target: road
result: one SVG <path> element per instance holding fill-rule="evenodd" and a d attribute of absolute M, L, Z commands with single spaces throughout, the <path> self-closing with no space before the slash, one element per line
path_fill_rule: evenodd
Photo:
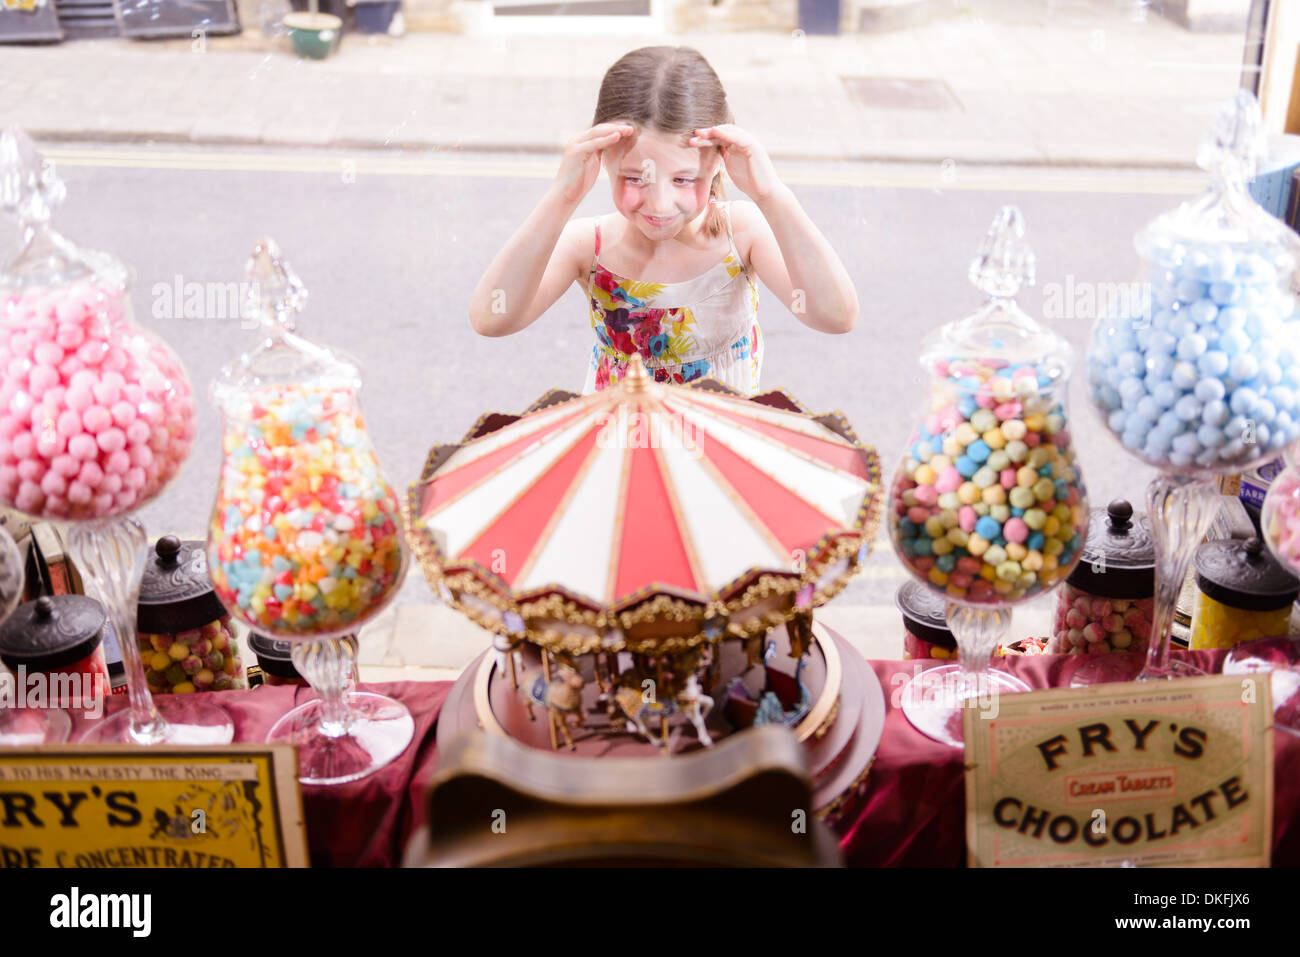
<path fill-rule="evenodd" d="M 264 234 L 275 237 L 311 292 L 301 331 L 324 343 L 348 348 L 366 372 L 365 408 L 380 460 L 391 480 L 403 489 L 418 476 L 430 447 L 460 438 L 483 410 L 520 411 L 552 386 L 581 390 L 592 335 L 581 296 L 573 290 L 529 329 L 508 339 L 481 339 L 470 330 L 465 305 L 481 271 L 542 193 L 551 164 L 543 159 L 462 156 L 443 166 L 395 157 L 327 153 L 187 152 L 103 147 L 51 150 L 69 189 L 57 220 L 63 231 L 83 244 L 112 251 L 135 269 L 134 304 L 138 320 L 160 333 L 183 358 L 201 397 L 197 447 L 177 483 L 141 513 L 152 534 L 202 532 L 215 491 L 219 457 L 219 422 L 205 394 L 219 367 L 256 341 L 235 319 L 169 315 L 168 293 L 177 284 L 238 282 L 251 244 Z M 841 410 L 893 473 L 922 399 L 924 383 L 914 357 L 923 334 L 974 309 L 981 300 L 966 278 L 968 265 L 998 206 L 1019 204 L 1037 257 L 1038 286 L 1021 296 L 1024 307 L 1041 316 L 1046 294 L 1091 283 L 1129 283 L 1138 277 L 1131 237 L 1146 221 L 1196 190 L 1196 179 L 1180 174 L 980 170 L 779 169 L 841 256 L 858 286 L 860 326 L 847 336 L 833 338 L 808 330 L 769 296 L 761 298 L 760 319 L 768 341 L 762 385 L 784 388 L 814 411 Z M 1079 362 L 1070 395 L 1079 453 L 1094 506 L 1121 495 L 1140 499 L 1150 473 L 1120 451 L 1085 401 Z M 887 603 L 903 574 L 883 538 L 866 572 L 840 601 Z M 1073 315 L 1052 322 L 1083 354 L 1093 315 Z M 578 213 L 588 215 L 613 209 L 603 177 Z M 429 592 L 416 574 L 403 592 L 405 600 L 427 600 Z M 12 249 L 17 236 L 9 230 L 0 249 Z"/>

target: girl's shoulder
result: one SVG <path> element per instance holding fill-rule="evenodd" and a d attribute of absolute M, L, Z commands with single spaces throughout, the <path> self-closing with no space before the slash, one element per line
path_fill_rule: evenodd
<path fill-rule="evenodd" d="M 752 250 L 755 239 L 763 235 L 765 227 L 771 231 L 756 204 L 749 200 L 732 200 L 727 202 L 732 230 L 732 237 L 738 254 L 747 266 L 752 264 Z"/>

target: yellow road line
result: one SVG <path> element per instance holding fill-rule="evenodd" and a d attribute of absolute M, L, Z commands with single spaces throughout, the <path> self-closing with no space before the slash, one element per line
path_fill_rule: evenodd
<path fill-rule="evenodd" d="M 558 161 L 552 157 L 522 158 L 468 157 L 442 151 L 410 156 L 341 151 L 329 155 L 271 152 L 173 151 L 49 148 L 43 154 L 57 165 L 76 167 L 313 173 L 333 175 L 397 175 L 478 178 L 552 178 Z M 970 191 L 1059 192 L 1189 195 L 1198 191 L 1205 183 L 1204 173 L 1193 171 L 1134 170 L 1071 170 L 1027 167 L 1004 169 L 956 164 L 893 168 L 849 164 L 820 168 L 808 165 L 782 164 L 782 179 L 791 185 Z"/>

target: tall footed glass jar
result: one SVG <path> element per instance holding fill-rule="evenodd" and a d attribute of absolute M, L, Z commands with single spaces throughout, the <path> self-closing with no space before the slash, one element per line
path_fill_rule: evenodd
<path fill-rule="evenodd" d="M 1131 307 L 1100 319 L 1093 332 L 1087 359 L 1089 392 L 1106 425 L 1129 453 L 1161 470 L 1148 489 L 1148 505 L 1156 547 L 1156 594 L 1150 641 L 1137 656 L 1087 662 L 1074 673 L 1074 684 L 1200 673 L 1194 666 L 1169 658 L 1171 628 L 1178 597 L 1194 551 L 1204 537 L 1219 505 L 1215 476 L 1251 468 L 1300 440 L 1300 326 L 1294 317 L 1296 265 L 1300 258 L 1300 237 L 1257 205 L 1246 188 L 1267 148 L 1260 110 L 1252 95 L 1242 91 L 1225 108 L 1198 154 L 1198 164 L 1210 173 L 1209 187 L 1198 197 L 1155 219 L 1135 236 L 1135 246 L 1142 264 L 1143 294 Z"/>
<path fill-rule="evenodd" d="M 389 697 L 345 690 L 357 653 L 355 633 L 384 607 L 398 591 L 407 563 L 397 497 L 381 472 L 359 406 L 361 376 L 355 361 L 297 335 L 296 316 L 306 302 L 306 291 L 271 239 L 255 245 L 247 269 L 263 337 L 256 347 L 223 369 L 211 393 L 223 419 L 223 456 L 219 486 L 208 532 L 209 570 L 217 596 L 231 614 L 255 632 L 294 643 L 293 663 L 321 697 L 290 712 L 273 727 L 268 740 L 290 742 L 298 746 L 302 781 L 314 784 L 342 783 L 370 774 L 399 755 L 411 739 L 414 724 L 406 708 Z"/>
<path fill-rule="evenodd" d="M 914 726 L 934 739 L 961 745 L 961 708 L 1000 692 L 1027 690 L 1027 686 L 1006 672 L 990 670 L 990 657 L 1007 636 L 1011 606 L 1053 589 L 1067 577 L 1079 559 L 1086 536 L 1088 516 L 1085 492 L 1070 433 L 1065 396 L 1073 352 L 1065 339 L 1034 321 L 1014 300 L 1022 286 L 1034 280 L 1034 256 L 1024 242 L 1022 216 L 1013 206 L 1000 210 L 971 269 L 971 280 L 988 299 L 975 314 L 941 327 L 923 342 L 921 363 L 930 383 L 921 419 L 892 483 L 888 524 L 893 544 L 906 569 L 946 599 L 948 622 L 958 643 L 959 664 L 924 671 L 904 689 L 903 711 Z"/>
<path fill-rule="evenodd" d="M 135 634 L 136 607 L 147 543 L 144 527 L 130 514 L 159 495 L 181 469 L 196 435 L 192 390 L 181 363 L 162 341 L 135 324 L 131 314 L 129 269 L 110 255 L 78 247 L 51 227 L 51 211 L 66 196 L 62 182 L 23 132 L 10 128 L 0 133 L 0 200 L 22 229 L 17 256 L 0 269 L 0 502 L 34 518 L 59 524 L 85 580 L 106 606 L 119 637 Z M 154 702 L 147 688 L 137 647 L 122 640 L 130 707 L 90 727 L 85 740 L 127 743 L 225 743 L 233 738 L 233 724 L 222 709 L 203 700 Z"/>

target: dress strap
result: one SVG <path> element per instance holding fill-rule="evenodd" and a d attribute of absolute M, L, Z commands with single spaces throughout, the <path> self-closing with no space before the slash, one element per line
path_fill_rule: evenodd
<path fill-rule="evenodd" d="M 728 238 L 730 252 L 734 254 L 741 267 L 743 273 L 748 279 L 748 270 L 745 265 L 744 261 L 735 245 L 731 217 L 731 201 L 729 200 L 720 204 L 723 208 Z"/>

